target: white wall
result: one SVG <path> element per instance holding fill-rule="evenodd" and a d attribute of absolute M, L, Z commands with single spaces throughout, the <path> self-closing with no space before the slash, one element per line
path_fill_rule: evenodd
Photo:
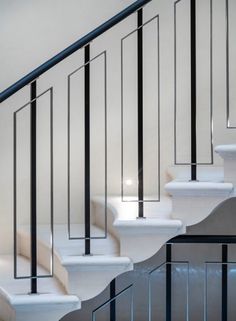
<path fill-rule="evenodd" d="M 2 90 L 81 37 L 133 2 L 129 0 L 102 0 L 98 2 L 90 0 L 70 1 L 8 1 L 0 0 L 0 38 L 3 39 L 0 54 L 1 69 L 0 80 L 0 90 Z M 67 215 L 67 201 L 66 188 L 67 180 L 66 157 L 67 139 L 66 135 L 67 125 L 67 97 L 66 93 L 67 75 L 83 63 L 83 50 L 72 56 L 65 62 L 56 67 L 52 72 L 47 73 L 43 79 L 38 80 L 38 93 L 42 92 L 50 86 L 54 87 L 55 161 L 55 210 L 56 222 L 65 222 Z M 12 233 L 7 232 L 13 228 L 13 147 L 13 112 L 29 100 L 29 86 L 1 105 L 0 116 L 0 140 L 1 152 L 0 221 L 0 252 L 9 252 L 12 248 Z M 25 155 L 19 154 L 21 161 L 21 173 L 26 174 L 21 176 L 21 187 L 19 191 L 20 215 L 19 220 L 26 223 L 29 217 L 29 206 L 27 162 L 28 145 L 24 144 Z M 47 221 L 49 216 L 48 203 L 47 184 L 41 188 L 40 217 L 41 222 Z M 47 146 L 48 130 L 45 120 L 49 121 L 46 112 L 39 125 L 47 129 L 40 139 Z M 92 57 L 104 49 L 102 39 L 91 51 Z M 21 137 L 27 137 L 28 129 L 28 124 L 25 120 Z M 48 172 L 48 163 L 41 166 Z M 43 164 L 43 159 L 40 154 L 39 164 Z M 24 196 L 24 202 L 22 202 L 20 196 Z M 45 107 L 49 108 L 48 99 Z"/>
<path fill-rule="evenodd" d="M 0 0 L 0 38 L 4 40 L 1 45 L 0 59 L 1 63 L 0 88 L 3 89 L 59 51 L 63 49 L 114 14 L 132 2 L 123 0 L 76 1 L 5 1 Z M 108 194 L 120 194 L 121 162 L 121 86 L 120 39 L 136 27 L 136 16 L 131 17 L 114 28 L 92 43 L 90 56 L 94 57 L 102 51 L 107 50 L 107 72 L 108 160 Z M 165 179 L 165 171 L 167 167 L 173 165 L 174 114 L 174 19 L 173 0 L 154 0 L 144 9 L 144 22 L 159 13 L 160 17 L 160 59 L 161 153 L 161 185 L 163 190 Z M 38 81 L 38 92 L 42 92 L 50 86 L 54 87 L 54 124 L 55 132 L 54 141 L 55 163 L 55 217 L 57 222 L 65 222 L 67 214 L 67 92 L 67 75 L 83 64 L 83 50 L 76 53 L 42 77 Z M 29 86 L 21 92 L 2 104 L 0 111 L 0 134 L 1 158 L 0 175 L 1 179 L 0 190 L 0 251 L 10 252 L 12 245 L 12 236 L 7 236 L 7 229 L 12 228 L 12 130 L 12 112 L 29 100 Z M 214 57 L 213 61 L 214 73 L 214 82 L 213 93 L 215 144 L 234 142 L 234 132 L 225 130 L 225 23 L 224 0 L 213 0 L 214 31 L 213 40 Z M 102 140 L 104 127 L 100 118 L 96 123 L 93 135 L 92 149 L 95 156 L 92 160 L 92 169 L 98 169 L 92 189 L 94 194 L 100 193 L 102 166 L 104 159 L 101 144 L 97 144 L 96 139 Z M 94 111 L 103 111 L 103 95 L 102 75 L 100 71 L 92 80 L 92 89 L 94 93 L 92 101 L 92 107 Z M 187 127 L 187 121 L 184 117 L 180 118 L 182 129 L 179 146 L 182 158 L 189 155 L 189 147 L 185 139 L 189 134 Z M 49 210 L 47 194 L 47 186 L 42 185 L 40 208 L 41 222 L 48 221 Z M 202 143 L 201 156 L 206 156 L 209 138 L 206 139 L 207 124 L 200 120 L 199 139 Z M 78 211 L 78 198 L 82 198 L 81 192 L 72 196 L 74 202 L 73 219 L 83 221 L 82 210 Z M 48 115 L 44 114 L 41 124 L 44 129 L 44 135 L 40 137 L 43 148 L 49 148 L 46 143 L 48 127 L 46 123 Z M 154 85 L 153 94 L 146 92 L 147 105 L 152 112 L 158 103 L 152 99 L 154 94 L 158 98 Z M 156 163 L 156 148 L 149 148 L 149 163 Z M 156 84 L 156 74 L 145 76 L 146 85 Z M 21 208 L 22 221 L 26 223 L 28 216 L 28 208 Z M 129 97 L 126 103 L 126 108 L 134 108 L 134 97 Z M 147 46 L 153 51 L 152 34 L 148 33 Z M 47 165 L 41 153 L 40 162 L 45 176 Z M 135 60 L 130 46 L 126 58 L 131 62 Z M 22 192 L 27 198 L 27 179 L 24 178 Z M 208 34 L 200 24 L 200 32 L 206 42 Z M 149 171 L 149 179 L 152 183 L 149 193 L 154 189 L 155 181 Z M 154 120 L 148 129 L 149 134 L 156 130 Z M 207 1 L 199 0 L 200 9 L 207 7 Z M 184 105 L 182 111 L 189 111 L 188 96 Z M 181 21 L 184 29 L 184 18 L 188 9 L 185 7 Z M 149 60 L 154 58 L 147 53 L 145 64 L 148 64 Z M 78 86 L 77 98 L 82 95 L 82 88 Z M 209 92 L 200 95 L 206 101 Z M 27 134 L 27 123 L 25 123 L 23 134 Z M 81 158 L 81 154 L 77 153 L 75 159 Z M 25 165 L 27 169 L 27 158 L 23 158 Z M 132 158 L 126 162 L 131 165 Z M 183 49 L 189 48 L 186 43 Z M 204 110 L 203 104 L 198 107 Z M 79 136 L 80 126 L 74 132 L 78 131 Z M 74 99 L 71 103 L 76 107 Z M 201 15 L 208 11 L 202 10 Z M 218 158 L 215 163 L 221 163 Z M 133 124 L 134 118 L 129 120 Z M 199 16 L 200 22 L 203 16 Z M 127 88 L 132 85 L 128 83 Z"/>

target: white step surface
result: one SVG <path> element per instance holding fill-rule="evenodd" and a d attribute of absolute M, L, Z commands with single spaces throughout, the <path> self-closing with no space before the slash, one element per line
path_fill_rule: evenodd
<path fill-rule="evenodd" d="M 165 186 L 166 191 L 172 196 L 173 205 L 172 216 L 174 218 L 179 219 L 183 222 L 185 226 L 190 225 L 196 224 L 204 219 L 222 202 L 226 199 L 232 196 L 233 192 L 233 184 L 229 183 L 207 182 L 190 182 L 178 181 L 176 180 L 169 183 Z"/>
<path fill-rule="evenodd" d="M 176 180 L 166 184 L 165 188 L 168 193 L 173 196 L 178 196 L 185 197 L 189 196 L 196 197 L 202 196 L 200 197 L 217 196 L 229 196 L 233 189 L 233 185 L 230 183 L 209 182 L 193 181 L 185 182 L 187 181 L 184 181 Z"/>
<path fill-rule="evenodd" d="M 144 260 L 152 256 L 170 239 L 179 234 L 184 233 L 183 225 L 180 220 L 167 219 L 159 218 L 140 218 L 130 219 L 126 220 L 117 218 L 114 223 L 114 227 L 118 230 L 121 246 L 121 255 L 130 256 L 134 262 L 139 262 Z"/>
<path fill-rule="evenodd" d="M 222 158 L 224 161 L 224 181 L 227 182 L 232 182 L 234 186 L 235 189 L 236 187 L 236 144 L 233 144 L 229 145 L 220 145 L 215 148 L 215 152 L 219 154 Z"/>
<path fill-rule="evenodd" d="M 130 196 L 125 198 L 123 202 L 120 196 L 112 196 L 107 199 L 108 212 L 108 216 L 113 217 L 113 219 L 123 219 L 125 220 L 136 219 L 138 211 L 138 202 L 134 201 L 135 197 Z M 172 210 L 172 205 L 170 197 L 162 195 L 160 201 L 150 202 L 144 202 L 144 206 L 145 216 L 148 218 L 161 218 L 165 219 L 170 218 L 171 208 Z M 95 222 L 101 221 L 102 222 L 98 225 L 103 224 L 102 219 L 102 214 L 104 211 L 104 202 L 102 198 L 98 197 L 93 199 L 93 204 L 95 208 Z M 156 199 L 158 196 L 154 196 L 150 198 Z M 100 205 L 101 212 L 97 210 Z"/>
<path fill-rule="evenodd" d="M 54 224 L 54 247 L 57 252 L 60 256 L 69 255 L 74 255 L 72 256 L 80 255 L 80 256 L 84 254 L 84 239 L 78 240 L 69 240 L 68 235 L 68 229 L 67 224 Z M 105 234 L 103 229 L 93 225 L 91 225 L 91 237 L 104 237 L 101 239 L 91 240 L 91 252 L 95 255 L 99 255 L 103 254 L 110 255 L 117 255 L 119 252 L 119 245 L 116 239 L 112 235 L 108 234 L 106 239 L 104 238 Z M 39 224 L 37 230 L 37 236 L 40 241 L 49 245 L 50 239 L 50 226 Z M 84 236 L 84 224 L 71 224 L 71 236 L 82 237 Z M 19 233 L 27 237 L 29 236 L 29 226 L 20 226 Z M 104 215 L 102 219 L 104 223 Z"/>
<path fill-rule="evenodd" d="M 0 305 L 1 303 L 0 316 L 3 321 L 41 321 L 42 319 L 47 320 L 57 321 L 66 314 L 80 308 L 81 306 L 80 300 L 75 295 L 67 295 L 58 281 L 54 278 L 43 278 L 38 280 L 38 290 L 39 294 L 34 295 L 28 294 L 30 289 L 30 280 L 26 279 L 17 280 L 13 278 L 13 257 L 9 255 L 0 255 Z M 27 275 L 29 270 L 29 260 L 21 256 L 18 256 L 18 271 L 19 275 Z M 38 272 L 42 274 L 47 274 L 48 272 L 40 266 L 38 266 Z"/>
<path fill-rule="evenodd" d="M 101 239 L 91 240 L 91 256 L 84 256 L 84 240 L 68 240 L 67 224 L 64 225 L 54 225 L 54 270 L 56 275 L 68 293 L 76 295 L 82 300 L 90 299 L 98 294 L 119 274 L 133 269 L 133 262 L 127 257 L 119 257 L 119 241 L 108 233 L 106 239 Z M 38 261 L 44 266 L 49 269 L 51 250 L 49 234 L 51 228 L 47 225 L 38 225 Z M 30 256 L 29 227 L 24 226 L 19 229 L 18 236 L 21 253 L 26 256 Z M 71 225 L 73 234 L 79 235 L 83 235 L 84 227 L 82 224 Z M 91 235 L 96 236 L 104 236 L 104 231 L 96 226 L 91 226 Z"/>
<path fill-rule="evenodd" d="M 223 159 L 227 158 L 236 159 L 236 144 L 226 144 L 224 145 L 219 145 L 215 147 L 215 152 L 219 154 Z"/>
<path fill-rule="evenodd" d="M 172 201 L 170 197 L 161 195 L 161 199 L 160 202 L 148 202 L 144 203 L 144 207 L 145 219 L 137 219 L 138 213 L 138 202 L 122 202 L 121 197 L 115 196 L 108 198 L 108 228 L 109 232 L 117 237 L 120 242 L 120 255 L 130 257 L 134 263 L 145 260 L 155 254 L 164 243 L 173 237 L 184 232 L 183 225 L 180 220 L 172 220 L 170 215 L 172 210 Z M 101 218 L 104 211 L 104 204 L 100 198 L 94 199 L 95 221 L 98 225 L 102 224 Z M 128 200 L 132 200 L 135 198 L 130 196 Z"/>
<path fill-rule="evenodd" d="M 94 255 L 90 256 L 73 256 L 63 257 L 62 265 L 63 265 L 68 273 L 67 290 L 69 293 L 73 293 L 79 296 L 82 301 L 93 297 L 97 295 L 104 290 L 109 283 L 118 275 L 128 271 L 133 270 L 133 262 L 128 257 L 100 255 L 101 256 Z"/>

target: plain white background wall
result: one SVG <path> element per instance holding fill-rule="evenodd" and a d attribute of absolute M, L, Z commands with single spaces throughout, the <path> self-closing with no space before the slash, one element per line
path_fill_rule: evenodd
<path fill-rule="evenodd" d="M 91 0 L 69 1 L 4 1 L 0 0 L 0 38 L 2 39 L 0 55 L 1 70 L 0 81 L 0 89 L 2 90 L 25 74 L 45 61 L 131 3 L 132 1 Z M 107 49 L 107 80 L 108 160 L 108 194 L 120 195 L 121 163 L 121 122 L 120 39 L 136 27 L 136 16 L 133 15 L 92 43 L 90 56 L 94 57 L 102 51 Z M 144 22 L 159 13 L 160 19 L 160 65 L 161 147 L 161 184 L 163 188 L 165 180 L 165 171 L 167 167 L 173 165 L 174 113 L 174 17 L 173 0 L 154 0 L 144 8 Z M 55 216 L 56 222 L 66 222 L 67 210 L 67 77 L 69 73 L 83 64 L 83 51 L 79 51 L 47 73 L 38 80 L 38 92 L 42 92 L 50 86 L 54 87 L 54 125 L 55 133 L 54 138 L 55 168 L 54 174 L 55 196 Z M 9 252 L 12 248 L 12 239 L 13 211 L 12 197 L 13 185 L 12 161 L 13 137 L 13 112 L 29 100 L 29 86 L 2 104 L 0 111 L 0 145 L 1 151 L 0 182 L 0 252 Z M 215 144 L 224 143 L 234 142 L 234 132 L 225 130 L 225 104 L 226 98 L 225 79 L 225 5 L 223 0 L 213 0 L 213 47 L 214 53 L 213 62 L 214 78 L 213 95 Z M 49 210 L 47 184 L 41 183 L 40 187 L 42 191 L 40 205 L 40 222 L 48 222 Z M 97 110 L 102 109 L 103 98 L 101 94 L 102 86 L 99 78 L 94 77 L 91 81 L 94 94 L 92 101 Z M 92 168 L 100 170 L 105 156 L 94 139 L 92 146 L 95 157 L 92 161 Z M 40 138 L 42 147 L 47 149 L 48 117 L 44 115 L 41 123 L 44 133 Z M 101 141 L 104 128 L 97 121 L 93 135 Z M 25 202 L 21 208 L 21 222 L 27 222 L 29 212 Z M 96 194 L 100 192 L 101 181 L 98 175 L 94 181 L 93 190 Z M 27 177 L 24 178 L 21 192 L 27 200 Z M 182 142 L 182 155 L 187 156 L 190 147 Z M 206 142 L 205 133 L 199 129 L 199 141 Z M 43 168 L 47 174 L 47 163 L 43 156 L 40 160 Z M 152 163 L 156 158 L 156 148 L 149 155 Z M 199 0 L 199 5 L 207 5 L 207 1 Z M 78 195 L 82 198 L 82 194 L 75 195 L 73 200 L 78 202 Z M 126 55 L 130 55 L 126 57 L 132 60 L 132 50 Z M 187 101 L 182 110 L 187 110 L 189 106 Z M 27 157 L 24 161 L 25 172 L 27 167 Z M 23 134 L 27 134 L 27 125 L 25 125 Z M 150 36 L 149 45 L 152 51 L 151 40 Z M 148 103 L 153 104 L 151 96 Z M 154 124 L 148 129 L 152 132 Z M 204 33 L 204 29 L 200 28 L 199 32 Z M 203 156 L 206 149 L 202 148 Z M 186 5 L 188 0 L 182 0 Z M 153 79 L 147 79 L 150 84 Z M 186 7 L 182 12 L 186 14 Z M 78 93 L 82 92 L 80 87 Z"/>

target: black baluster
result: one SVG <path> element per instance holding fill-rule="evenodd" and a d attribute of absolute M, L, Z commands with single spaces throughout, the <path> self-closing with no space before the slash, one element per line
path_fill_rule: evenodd
<path fill-rule="evenodd" d="M 197 139 L 196 116 L 196 0 L 190 0 L 191 22 L 191 164 L 192 162 L 191 169 L 191 180 L 196 182 L 197 178 L 197 164 L 196 166 L 197 160 Z"/>
<path fill-rule="evenodd" d="M 143 21 L 143 10 L 142 8 L 137 11 L 137 23 L 138 27 L 137 34 L 137 59 L 138 81 L 138 89 L 137 87 L 138 93 L 138 199 L 139 205 L 138 218 L 144 218 L 143 207 L 143 27 L 142 29 Z"/>
<path fill-rule="evenodd" d="M 228 267 L 226 263 L 228 262 L 228 246 L 227 244 L 223 244 L 222 247 L 222 321 L 227 321 L 228 317 L 228 311 L 227 307 L 228 303 Z"/>
<path fill-rule="evenodd" d="M 31 204 L 30 221 L 31 243 L 31 293 L 33 294 L 37 293 L 37 108 L 36 98 L 37 96 L 37 86 L 36 80 L 30 84 L 31 94 L 30 117 L 30 128 L 31 138 L 30 142 L 31 146 L 30 155 L 30 186 Z"/>
<path fill-rule="evenodd" d="M 110 284 L 110 301 L 111 299 L 110 307 L 110 321 L 116 321 L 116 301 L 115 297 L 116 293 L 116 280 L 114 279 Z"/>
<path fill-rule="evenodd" d="M 90 57 L 90 45 L 88 44 L 85 48 L 85 58 L 84 77 L 85 85 L 84 89 L 85 99 L 85 108 L 84 112 L 85 130 L 85 255 L 91 255 L 90 246 L 90 233 L 91 235 L 90 226 L 90 63 L 89 65 Z"/>
<path fill-rule="evenodd" d="M 166 247 L 166 262 L 167 260 L 166 269 L 166 321 L 171 321 L 171 314 L 172 296 L 172 290 L 171 286 L 172 282 L 172 268 L 171 264 L 172 258 L 172 246 L 171 244 L 167 244 Z"/>

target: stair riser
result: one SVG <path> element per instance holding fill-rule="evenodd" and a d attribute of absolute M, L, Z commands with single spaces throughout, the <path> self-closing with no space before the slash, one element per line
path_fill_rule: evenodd
<path fill-rule="evenodd" d="M 185 226 L 188 226 L 196 224 L 200 222 L 209 216 L 214 209 L 228 197 L 219 197 L 221 196 L 213 197 L 200 197 L 202 196 L 195 197 L 191 197 L 187 196 L 181 197 L 173 196 L 173 206 L 172 217 L 181 220 Z"/>
<path fill-rule="evenodd" d="M 235 189 L 236 185 L 236 159 L 231 159 L 229 158 L 224 160 L 224 181 L 227 182 L 231 182 L 234 186 Z"/>
<path fill-rule="evenodd" d="M 68 275 L 66 270 L 61 264 L 58 255 L 54 251 L 54 274 L 60 282 L 65 289 L 67 288 L 68 280 Z M 37 244 L 38 252 L 38 263 L 44 267 L 45 269 L 50 270 L 50 266 L 51 250 L 41 242 L 39 240 Z M 20 234 L 18 236 L 20 247 L 20 253 L 24 256 L 30 259 L 30 247 L 29 236 Z"/>
<path fill-rule="evenodd" d="M 111 268 L 109 271 L 106 266 L 100 267 L 93 267 L 90 271 L 87 269 L 76 271 L 72 271 L 68 266 L 68 277 L 67 292 L 78 296 L 82 301 L 87 300 L 97 295 L 102 292 L 111 281 L 120 274 L 129 271 L 133 270 L 133 265 L 130 265 L 126 267 L 116 268 Z"/>
<path fill-rule="evenodd" d="M 33 305 L 35 304 L 15 305 L 11 305 L 4 300 L 0 298 L 0 304 L 1 308 L 0 313 L 0 318 L 5 321 L 41 321 L 43 320 L 58 321 L 64 316 L 69 313 L 75 310 L 80 309 L 80 304 L 75 303 L 67 304 L 69 303 L 51 304 L 49 302 L 45 304 L 41 304 Z"/>
<path fill-rule="evenodd" d="M 19 308 L 17 307 L 15 311 L 15 319 L 9 320 L 10 321 L 41 321 L 43 320 L 58 321 L 67 314 L 71 312 L 80 308 L 79 306 L 73 305 L 67 307 L 62 304 L 60 306 L 58 305 L 51 305 L 47 304 L 47 306 L 36 306 L 30 305 L 29 307 L 25 306 L 23 306 Z"/>
<path fill-rule="evenodd" d="M 161 234 L 157 235 L 158 231 L 154 234 L 138 235 L 133 235 L 128 233 L 120 232 L 120 237 L 121 255 L 130 257 L 134 263 L 140 262 L 145 260 L 151 257 L 158 252 L 161 247 L 169 240 L 174 237 L 185 232 L 182 228 L 178 233 L 176 232 Z"/>

